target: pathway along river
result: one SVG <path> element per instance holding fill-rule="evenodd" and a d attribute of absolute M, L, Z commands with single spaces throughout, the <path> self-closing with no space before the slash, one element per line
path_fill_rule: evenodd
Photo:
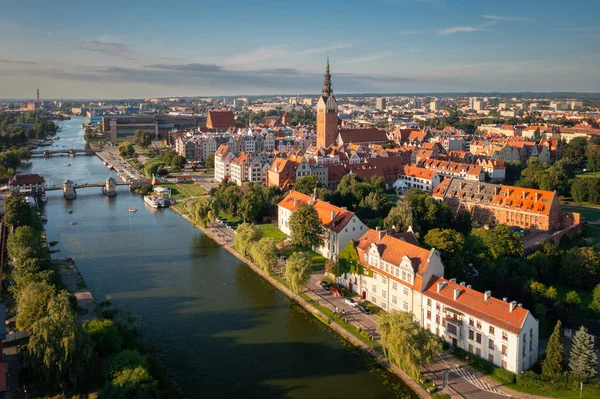
<path fill-rule="evenodd" d="M 305 312 L 290 304 L 289 300 L 246 266 L 171 210 L 154 210 L 145 205 L 140 196 L 130 193 L 126 187 L 119 187 L 116 198 L 106 198 L 98 188 L 80 189 L 76 200 L 68 202 L 63 199 L 61 191 L 51 191 L 43 211 L 48 217 L 46 228 L 49 241 L 58 240 L 59 256 L 73 257 L 96 300 L 109 296 L 114 304 L 129 311 L 141 321 L 143 334 L 153 354 L 161 360 L 189 398 L 367 398 L 413 397 L 397 377 L 376 367 L 370 357 L 347 345 L 333 332 Z M 85 156 L 32 159 L 32 165 L 22 171 L 42 174 L 49 184 L 61 184 L 65 177 L 77 183 L 101 182 L 109 176 L 109 171 L 97 157 Z M 82 117 L 60 122 L 60 139 L 51 146 L 57 149 L 84 148 Z M 130 206 L 138 209 L 137 213 L 128 213 Z M 396 385 L 396 394 L 389 389 L 389 385 Z"/>

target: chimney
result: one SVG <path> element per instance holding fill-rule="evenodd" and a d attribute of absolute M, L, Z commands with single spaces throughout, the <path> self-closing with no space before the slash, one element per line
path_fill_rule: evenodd
<path fill-rule="evenodd" d="M 524 200 L 526 197 L 527 192 L 524 190 L 523 189 L 522 199 Z"/>
<path fill-rule="evenodd" d="M 479 183 L 477 186 L 477 192 L 480 193 L 481 193 L 481 186 Z"/>
<path fill-rule="evenodd" d="M 294 208 L 297 204 L 297 199 L 295 197 L 293 198 Z"/>
<path fill-rule="evenodd" d="M 541 196 L 541 195 L 539 192 L 535 194 L 535 202 L 539 201 L 539 200 Z"/>
<path fill-rule="evenodd" d="M 317 187 L 315 187 L 313 193 L 313 200 L 316 200 L 317 198 Z"/>
<path fill-rule="evenodd" d="M 336 211 L 334 210 L 332 210 L 331 213 L 331 218 L 332 222 L 334 220 L 336 215 Z"/>
<path fill-rule="evenodd" d="M 461 287 L 462 286 L 465 286 L 466 283 L 463 281 L 464 282 L 460 282 Z"/>
<path fill-rule="evenodd" d="M 491 291 L 487 290 L 489 291 L 485 291 L 484 294 L 484 300 L 487 301 L 491 296 Z"/>
<path fill-rule="evenodd" d="M 517 306 L 521 308 L 522 308 L 522 303 L 518 303 Z"/>
<path fill-rule="evenodd" d="M 437 285 L 437 291 L 438 293 L 445 287 L 446 283 L 445 281 L 441 281 L 443 282 L 438 282 Z"/>
<path fill-rule="evenodd" d="M 453 292 L 454 300 L 457 300 L 460 294 L 461 290 L 457 288 L 455 288 Z"/>
<path fill-rule="evenodd" d="M 465 286 L 469 289 L 470 289 L 473 287 L 470 285 Z"/>
<path fill-rule="evenodd" d="M 457 282 L 457 279 L 455 278 L 453 278 L 449 280 L 450 282 L 455 283 Z"/>
<path fill-rule="evenodd" d="M 378 241 L 381 241 L 385 235 L 386 234 L 386 230 L 382 230 L 379 226 L 377 227 L 376 228 L 378 239 Z"/>
<path fill-rule="evenodd" d="M 505 301 L 506 303 L 508 298 L 507 297 L 503 297 L 502 301 L 503 299 L 504 303 Z"/>
<path fill-rule="evenodd" d="M 509 311 L 512 312 L 513 312 L 517 305 L 517 302 L 516 301 L 512 301 L 511 303 L 510 301 L 509 307 Z"/>

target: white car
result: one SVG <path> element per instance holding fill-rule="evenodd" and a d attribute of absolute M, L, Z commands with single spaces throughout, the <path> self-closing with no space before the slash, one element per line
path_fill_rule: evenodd
<path fill-rule="evenodd" d="M 354 308 L 355 307 L 358 305 L 353 299 L 349 298 L 345 298 L 345 303 L 350 306 Z"/>

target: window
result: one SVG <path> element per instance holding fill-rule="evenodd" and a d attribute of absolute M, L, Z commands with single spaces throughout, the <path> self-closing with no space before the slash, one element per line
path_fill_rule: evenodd
<path fill-rule="evenodd" d="M 530 338 L 533 338 L 533 330 L 531 327 L 530 332 Z"/>
<path fill-rule="evenodd" d="M 507 332 L 503 331 L 502 332 L 502 339 L 504 340 L 508 340 L 508 336 Z"/>
<path fill-rule="evenodd" d="M 494 340 L 490 339 L 488 341 L 488 348 L 494 350 Z"/>
<path fill-rule="evenodd" d="M 476 348 L 476 355 L 480 357 L 481 355 L 481 350 L 480 348 Z"/>
<path fill-rule="evenodd" d="M 493 334 L 494 336 L 495 330 L 494 326 L 489 326 L 489 332 L 492 336 Z"/>
<path fill-rule="evenodd" d="M 429 297 L 427 300 L 427 306 L 431 307 L 431 300 Z"/>
<path fill-rule="evenodd" d="M 481 344 L 481 335 L 482 334 L 478 333 L 476 335 L 476 342 L 480 344 Z"/>
<path fill-rule="evenodd" d="M 507 368 L 507 363 L 504 359 L 502 362 L 502 368 L 506 368 L 505 369 Z"/>
<path fill-rule="evenodd" d="M 426 318 L 427 320 L 431 320 L 431 311 L 429 310 L 427 310 Z"/>
<path fill-rule="evenodd" d="M 409 295 L 409 291 L 407 287 L 404 287 L 403 291 L 405 296 L 408 296 Z"/>
<path fill-rule="evenodd" d="M 525 332 L 523 335 L 523 342 L 525 343 L 527 340 L 527 335 Z"/>
<path fill-rule="evenodd" d="M 384 290 L 382 290 L 382 294 L 381 294 L 383 298 L 387 298 L 387 292 Z"/>
<path fill-rule="evenodd" d="M 375 305 L 377 303 L 376 298 L 376 296 L 374 295 L 372 295 L 372 301 Z"/>
<path fill-rule="evenodd" d="M 408 302 L 404 301 L 403 304 L 403 308 L 406 312 L 407 310 L 408 312 L 409 308 Z"/>
<path fill-rule="evenodd" d="M 393 290 L 397 290 L 397 283 L 395 282 L 392 283 L 392 288 Z"/>
<path fill-rule="evenodd" d="M 375 293 L 377 292 L 377 288 L 376 285 L 372 285 L 372 292 Z"/>
<path fill-rule="evenodd" d="M 473 318 L 469 318 L 469 324 L 470 326 L 474 326 L 474 320 Z"/>
<path fill-rule="evenodd" d="M 473 330 L 469 330 L 468 339 L 470 340 L 474 340 L 474 332 Z M 472 352 L 472 350 L 469 351 Z"/>
<path fill-rule="evenodd" d="M 473 346 L 474 345 L 470 344 L 468 346 L 468 351 L 471 353 L 473 353 Z"/>
<path fill-rule="evenodd" d="M 440 322 L 440 316 L 438 315 L 436 315 L 436 324 L 439 324 Z"/>
<path fill-rule="evenodd" d="M 382 280 L 383 284 L 387 284 L 387 277 L 382 277 Z"/>
<path fill-rule="evenodd" d="M 522 347 L 523 351 L 522 352 L 523 356 L 526 356 L 526 345 L 523 345 L 523 349 Z"/>
<path fill-rule="evenodd" d="M 396 296 L 392 296 L 392 302 L 393 304 L 397 304 L 397 298 Z"/>
<path fill-rule="evenodd" d="M 488 357 L 488 361 L 492 363 L 494 362 L 494 356 L 491 354 L 489 354 Z"/>
<path fill-rule="evenodd" d="M 482 327 L 481 321 L 477 320 L 479 321 L 476 321 L 476 325 L 478 329 L 481 329 Z"/>
<path fill-rule="evenodd" d="M 526 366 L 526 364 L 524 360 L 522 363 L 522 370 L 525 370 Z"/>
<path fill-rule="evenodd" d="M 529 345 L 530 347 L 529 351 L 531 352 L 533 349 L 533 341 L 530 341 Z"/>
<path fill-rule="evenodd" d="M 457 327 L 455 325 L 449 324 L 447 328 L 447 331 L 451 334 L 456 335 L 454 336 L 458 335 L 457 332 Z"/>
<path fill-rule="evenodd" d="M 506 345 L 502 345 L 502 355 L 503 355 L 507 356 L 508 354 L 508 347 Z"/>

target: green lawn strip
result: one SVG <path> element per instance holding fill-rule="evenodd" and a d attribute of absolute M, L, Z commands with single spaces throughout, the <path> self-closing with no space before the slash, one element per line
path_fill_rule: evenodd
<path fill-rule="evenodd" d="M 179 185 L 183 187 L 189 194 L 191 196 L 202 196 L 207 194 L 207 191 L 201 187 L 192 182 L 186 182 L 184 183 L 179 183 Z"/>
<path fill-rule="evenodd" d="M 572 206 L 566 206 L 564 205 L 560 207 L 563 211 L 580 213 L 582 217 L 587 221 L 595 221 L 600 220 L 600 208 L 598 209 L 584 208 Z"/>
<path fill-rule="evenodd" d="M 261 232 L 263 237 L 267 237 L 273 239 L 276 243 L 282 241 L 287 238 L 287 235 L 279 230 L 275 224 L 268 223 L 266 224 L 262 224 L 256 225 Z"/>
<path fill-rule="evenodd" d="M 585 173 L 580 173 L 575 175 L 575 178 L 600 178 L 600 172 L 583 172 Z"/>
<path fill-rule="evenodd" d="M 176 185 L 174 184 L 162 184 L 159 186 L 163 187 L 168 188 L 171 190 L 171 198 L 175 199 L 176 200 L 182 200 L 190 197 L 190 195 L 188 194 Z"/>
<path fill-rule="evenodd" d="M 220 219 L 226 222 L 235 230 L 242 221 L 239 217 L 231 215 L 227 212 L 221 210 L 218 215 L 219 219 Z"/>
<path fill-rule="evenodd" d="M 188 210 L 185 207 L 185 203 L 183 202 L 179 202 L 174 206 L 183 213 L 185 214 L 189 214 Z"/>
<path fill-rule="evenodd" d="M 516 383 L 512 383 L 503 385 L 507 388 L 523 393 L 556 398 L 567 399 L 580 399 L 580 394 L 579 390 L 556 390 L 550 389 L 546 390 L 535 387 L 525 387 L 520 385 Z M 584 390 L 581 399 L 598 399 L 598 392 L 586 392 L 584 384 Z"/>
<path fill-rule="evenodd" d="M 322 256 L 311 250 L 306 251 L 311 255 L 312 263 L 312 267 L 313 271 L 323 270 L 325 266 L 327 259 Z M 281 255 L 288 257 L 295 252 L 299 252 L 303 250 L 292 247 L 290 247 L 285 250 L 281 251 Z"/>

